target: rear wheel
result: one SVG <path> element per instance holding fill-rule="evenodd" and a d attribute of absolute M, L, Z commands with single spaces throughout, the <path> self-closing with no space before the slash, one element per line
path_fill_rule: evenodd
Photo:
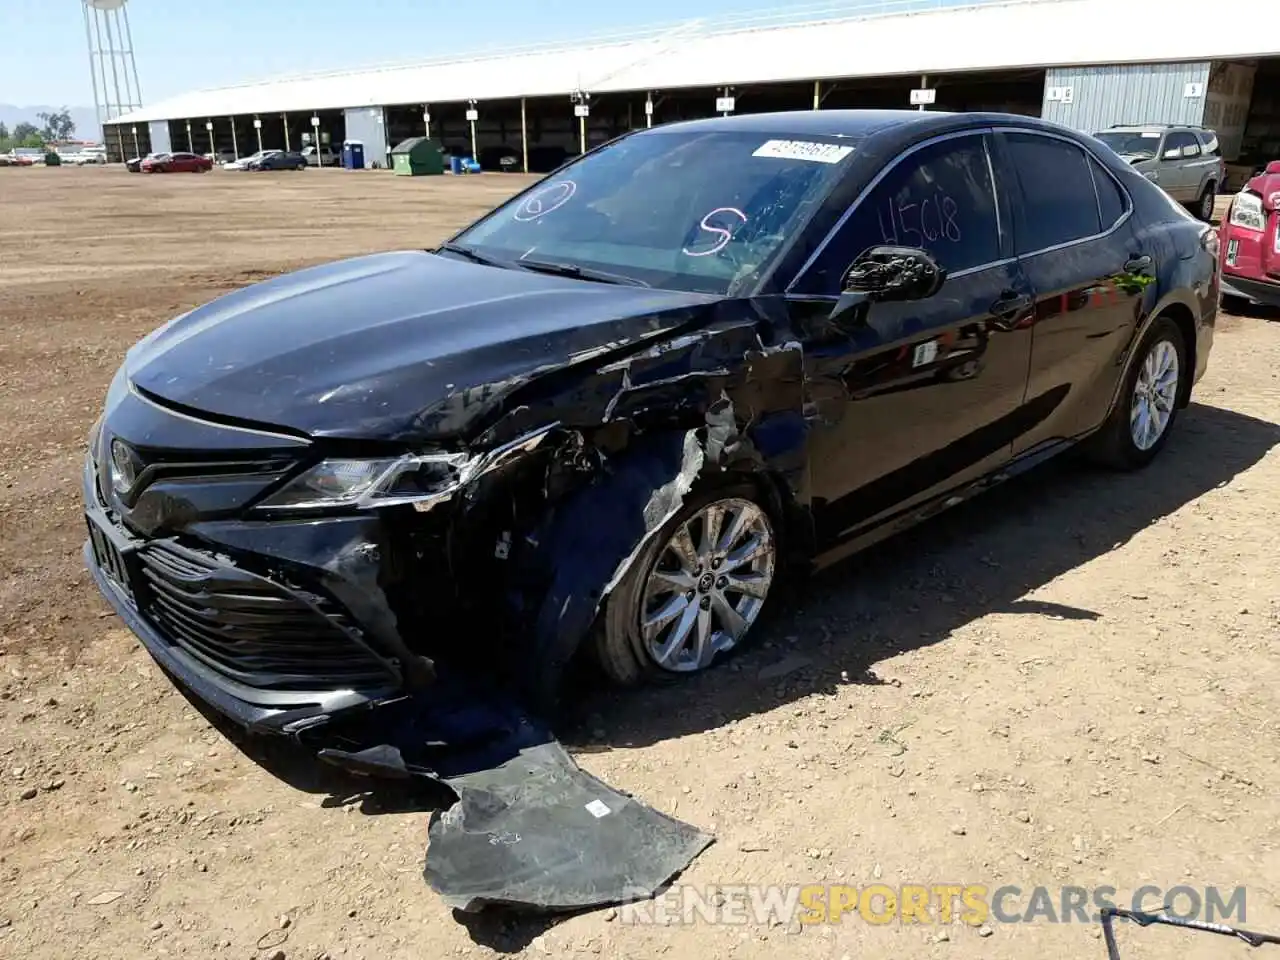
<path fill-rule="evenodd" d="M 1216 198 L 1216 184 L 1210 181 L 1205 186 L 1197 202 L 1195 210 L 1197 216 L 1204 222 L 1211 222 L 1213 218 Z"/>
<path fill-rule="evenodd" d="M 682 510 L 658 531 L 607 600 L 602 629 L 596 640 L 597 661 L 610 679 L 625 686 L 700 672 L 741 644 L 761 613 L 773 585 L 778 557 L 773 521 L 752 484 L 732 484 L 691 497 Z"/>
<path fill-rule="evenodd" d="M 1151 462 L 1166 442 L 1176 420 L 1183 379 L 1191 374 L 1186 362 L 1187 352 L 1185 341 L 1178 325 L 1166 315 L 1155 320 L 1143 339 L 1114 410 L 1095 438 L 1095 454 L 1101 462 L 1118 469 L 1138 469 Z"/>

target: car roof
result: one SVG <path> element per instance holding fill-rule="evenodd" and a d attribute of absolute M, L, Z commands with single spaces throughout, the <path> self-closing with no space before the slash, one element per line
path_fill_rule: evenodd
<path fill-rule="evenodd" d="M 760 136 L 845 137 L 861 141 L 865 147 L 873 140 L 885 150 L 898 150 L 918 141 L 943 134 L 987 127 L 1015 127 L 1035 129 L 1083 143 L 1083 137 L 1073 129 L 1032 116 L 990 113 L 948 113 L 942 110 L 792 110 L 781 113 L 735 115 L 666 124 L 632 134 L 640 137 L 676 131 L 722 131 L 760 134 Z"/>

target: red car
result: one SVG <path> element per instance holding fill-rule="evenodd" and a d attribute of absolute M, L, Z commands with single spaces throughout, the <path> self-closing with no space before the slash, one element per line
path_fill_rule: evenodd
<path fill-rule="evenodd" d="M 189 172 L 203 173 L 212 169 L 214 163 L 211 159 L 190 153 L 173 153 L 144 159 L 140 165 L 141 172 L 148 173 Z"/>
<path fill-rule="evenodd" d="M 1271 161 L 1263 172 L 1253 177 L 1241 192 L 1234 197 L 1220 232 L 1223 281 L 1222 290 L 1224 296 L 1239 298 L 1257 304 L 1280 306 L 1280 184 L 1280 161 Z"/>

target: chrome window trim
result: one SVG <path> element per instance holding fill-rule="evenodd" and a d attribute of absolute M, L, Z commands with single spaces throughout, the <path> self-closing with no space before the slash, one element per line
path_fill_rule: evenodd
<path fill-rule="evenodd" d="M 1080 244 L 1103 239 L 1117 232 L 1132 216 L 1134 208 L 1132 197 L 1112 171 L 1088 147 L 1072 138 L 1054 132 L 1022 127 L 1001 127 L 998 132 L 1024 134 L 1044 137 L 1064 142 L 1080 150 L 1088 157 L 1096 161 L 1107 173 L 1119 189 L 1126 203 L 1126 210 L 1110 227 L 1096 234 L 1070 240 L 1058 244 L 1016 255 L 1016 259 L 1029 259 L 1046 253 L 1059 251 Z M 1090 166 L 1091 183 L 1095 186 L 1095 199 L 1101 207 L 1091 168 Z M 1101 225 L 1101 213 L 1098 219 Z"/>
<path fill-rule="evenodd" d="M 948 281 L 960 278 L 998 267 L 1006 266 L 1016 262 L 1017 257 L 1010 257 L 987 263 L 981 264 L 945 275 Z M 790 302 L 814 302 L 833 303 L 839 300 L 839 294 L 811 294 L 789 293 L 784 292 L 783 296 Z"/>
<path fill-rule="evenodd" d="M 859 193 L 797 272 L 794 278 L 783 290 L 784 295 L 791 296 L 797 286 L 865 199 L 897 166 L 909 157 L 923 149 L 944 142 L 965 137 L 978 136 L 983 138 L 983 148 L 989 169 L 992 173 L 992 201 L 995 207 L 997 230 L 1003 248 L 1003 235 L 1000 214 L 999 189 L 995 179 L 989 144 L 986 137 L 994 132 L 995 128 L 987 125 L 937 135 L 910 146 L 885 165 Z M 1012 262 L 1012 259 L 992 261 L 949 274 L 948 278 L 960 277 L 1004 263 Z M 831 295 L 815 294 L 808 296 L 830 299 Z"/>

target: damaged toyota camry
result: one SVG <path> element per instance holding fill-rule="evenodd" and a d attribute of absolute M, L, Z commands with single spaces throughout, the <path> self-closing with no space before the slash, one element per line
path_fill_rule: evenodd
<path fill-rule="evenodd" d="M 1161 450 L 1208 361 L 1220 289 L 1215 235 L 1095 140 L 1038 120 L 1003 115 L 876 111 L 817 111 L 697 120 L 627 134 L 572 161 L 435 249 L 385 253 L 300 270 L 238 290 L 172 320 L 129 350 L 92 432 L 83 476 L 88 566 L 102 592 L 174 682 L 246 728 L 295 733 L 339 714 L 430 690 L 442 664 L 467 658 L 516 679 L 538 702 L 551 703 L 568 666 L 586 656 L 622 685 L 702 671 L 742 644 L 786 571 L 823 566 L 1080 443 L 1118 468 L 1144 467 Z"/>

